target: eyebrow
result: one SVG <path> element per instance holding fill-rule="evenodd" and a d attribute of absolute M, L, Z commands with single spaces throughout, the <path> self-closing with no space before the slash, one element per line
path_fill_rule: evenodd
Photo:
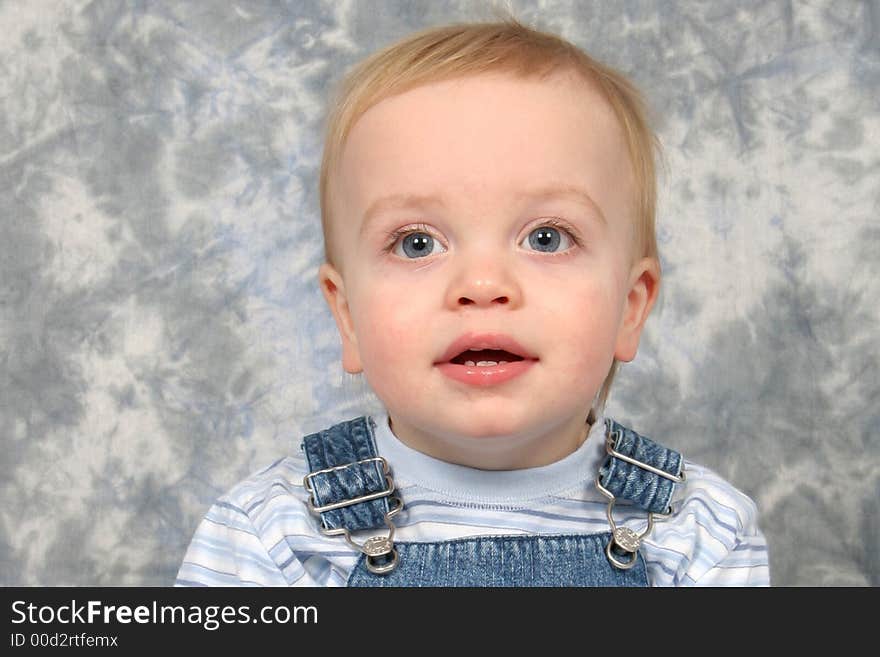
<path fill-rule="evenodd" d="M 446 204 L 440 195 L 392 194 L 377 199 L 372 202 L 364 213 L 360 231 L 362 235 L 370 223 L 377 215 L 390 210 L 410 208 L 415 209 L 435 207 L 445 208 Z M 607 225 L 607 221 L 599 206 L 585 190 L 575 185 L 569 184 L 554 184 L 552 185 L 524 190 L 514 195 L 517 200 L 549 200 L 555 198 L 570 200 L 581 204 L 592 210 L 598 217 L 602 223 Z"/>

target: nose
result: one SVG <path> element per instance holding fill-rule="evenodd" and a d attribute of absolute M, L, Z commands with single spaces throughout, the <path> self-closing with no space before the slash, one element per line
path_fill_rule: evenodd
<path fill-rule="evenodd" d="M 511 308 L 520 306 L 522 293 L 511 264 L 501 257 L 486 256 L 484 252 L 474 255 L 463 262 L 449 286 L 447 297 L 447 306 L 451 308 L 460 308 L 464 306 L 484 307 L 507 306 Z"/>

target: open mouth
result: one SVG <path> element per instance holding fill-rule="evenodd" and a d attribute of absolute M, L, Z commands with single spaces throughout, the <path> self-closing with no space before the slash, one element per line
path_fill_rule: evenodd
<path fill-rule="evenodd" d="M 471 350 L 469 349 L 452 358 L 449 362 L 460 365 L 475 366 L 491 366 L 524 360 L 523 357 L 504 350 L 491 349 Z"/>
<path fill-rule="evenodd" d="M 500 385 L 526 375 L 538 361 L 538 357 L 534 355 L 511 338 L 498 334 L 469 336 L 463 336 L 449 347 L 447 351 L 435 365 L 443 375 L 456 382 L 480 389 L 486 389 Z"/>

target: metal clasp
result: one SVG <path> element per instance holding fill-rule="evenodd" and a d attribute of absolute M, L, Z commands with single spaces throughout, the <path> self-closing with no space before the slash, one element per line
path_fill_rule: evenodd
<path fill-rule="evenodd" d="M 387 461 L 381 457 L 373 457 L 367 459 L 332 467 L 310 473 L 303 479 L 303 484 L 309 495 L 307 503 L 312 512 L 317 514 L 363 502 L 391 495 L 394 490 L 394 484 Z M 311 479 L 317 475 L 324 474 L 371 462 L 381 462 L 383 469 L 383 473 L 388 487 L 384 490 L 331 504 L 325 505 L 319 507 L 315 506 L 314 490 L 311 485 Z"/>
<path fill-rule="evenodd" d="M 311 512 L 319 517 L 324 512 L 388 496 L 394 492 L 394 484 L 387 462 L 383 457 L 374 457 L 368 459 L 333 467 L 310 473 L 304 479 L 303 484 L 309 495 L 307 504 Z M 311 477 L 347 468 L 351 466 L 379 461 L 382 465 L 387 486 L 384 490 L 331 504 L 315 507 L 314 490 L 311 485 Z M 319 530 L 326 536 L 342 536 L 349 545 L 366 555 L 366 566 L 369 571 L 378 574 L 386 574 L 398 565 L 398 554 L 393 542 L 395 527 L 391 519 L 404 508 L 401 498 L 395 496 L 389 501 L 397 503 L 384 515 L 384 521 L 389 530 L 387 536 L 378 535 L 367 538 L 362 545 L 354 541 L 348 529 L 344 527 L 330 529 L 324 528 L 323 521 L 319 525 Z"/>
<path fill-rule="evenodd" d="M 623 454 L 615 450 L 615 435 L 620 435 L 616 432 L 609 432 L 606 438 L 606 453 L 612 456 L 670 480 L 674 483 L 681 483 L 687 480 L 682 461 L 680 474 L 678 476 L 670 474 L 660 469 L 638 460 Z"/>
<path fill-rule="evenodd" d="M 612 537 L 606 547 L 606 555 L 611 563 L 619 569 L 627 570 L 633 567 L 637 561 L 637 552 L 641 545 L 641 540 L 653 529 L 654 514 L 648 511 L 648 523 L 646 528 L 640 535 L 627 527 L 622 526 L 618 527 L 614 521 L 612 514 L 612 510 L 616 500 L 615 496 L 600 484 L 600 476 L 596 476 L 596 487 L 610 500 L 606 509 L 606 513 L 612 532 Z M 615 546 L 632 556 L 628 561 L 621 561 L 614 555 L 613 550 Z"/>
<path fill-rule="evenodd" d="M 613 519 L 612 510 L 616 500 L 615 496 L 600 483 L 601 474 L 596 479 L 596 485 L 600 492 L 609 499 L 606 513 L 613 535 L 606 548 L 606 555 L 611 563 L 619 569 L 627 570 L 633 567 L 637 561 L 637 553 L 643 538 L 652 530 L 655 516 L 659 519 L 664 519 L 670 517 L 672 511 L 671 504 L 664 514 L 648 512 L 648 523 L 646 528 L 640 535 L 627 527 L 618 527 Z M 614 457 L 665 478 L 676 484 L 686 481 L 686 476 L 683 460 L 679 475 L 672 475 L 658 468 L 618 452 L 615 448 L 616 437 L 620 437 L 618 432 L 609 431 L 606 437 L 606 453 Z M 613 551 L 615 547 L 632 557 L 627 561 L 622 561 L 617 558 Z"/>
<path fill-rule="evenodd" d="M 367 538 L 362 545 L 353 540 L 348 529 L 344 527 L 333 529 L 325 529 L 322 524 L 319 528 L 322 534 L 329 536 L 341 535 L 349 545 L 366 555 L 366 566 L 369 571 L 378 574 L 384 574 L 394 569 L 398 563 L 398 553 L 393 543 L 393 539 L 396 528 L 391 519 L 403 509 L 403 503 L 401 499 L 393 496 L 392 501 L 396 502 L 395 506 L 386 513 L 384 517 L 385 523 L 389 529 L 387 536 L 378 535 Z M 390 562 L 387 558 L 381 559 L 390 555 Z"/>

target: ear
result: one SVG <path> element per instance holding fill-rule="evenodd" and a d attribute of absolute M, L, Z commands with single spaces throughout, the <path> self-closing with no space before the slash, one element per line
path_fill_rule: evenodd
<path fill-rule="evenodd" d="M 636 355 L 642 330 L 659 293 L 660 281 L 660 266 L 655 258 L 643 258 L 633 266 L 628 282 L 628 291 L 623 310 L 621 325 L 619 329 L 615 350 L 615 359 L 627 362 L 632 361 Z"/>
<path fill-rule="evenodd" d="M 319 269 L 319 284 L 325 299 L 334 317 L 342 342 L 342 357 L 344 370 L 349 373 L 355 374 L 363 371 L 356 337 L 350 312 L 343 279 L 337 270 L 328 263 L 323 263 Z"/>

